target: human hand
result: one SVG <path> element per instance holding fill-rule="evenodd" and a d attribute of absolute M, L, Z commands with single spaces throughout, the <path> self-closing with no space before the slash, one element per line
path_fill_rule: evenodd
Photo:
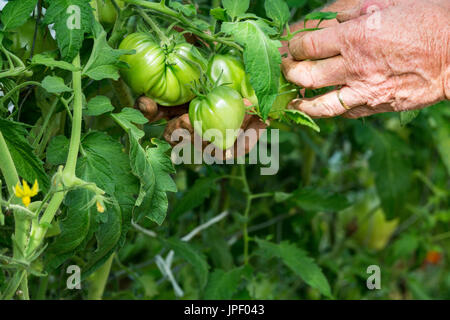
<path fill-rule="evenodd" d="M 314 117 L 331 117 L 339 115 L 354 118 L 382 112 L 412 110 L 431 105 L 450 96 L 449 81 L 450 35 L 448 2 L 440 0 L 366 1 L 356 9 L 337 16 L 342 20 L 350 20 L 335 26 L 301 35 L 290 41 L 291 58 L 283 59 L 283 70 L 287 79 L 297 85 L 309 88 L 319 88 L 329 86 L 342 85 L 342 88 L 312 99 L 300 99 L 293 101 L 290 107 L 299 109 Z M 381 10 L 371 14 L 366 13 L 376 4 Z M 311 61 L 297 61 L 307 59 Z"/>
<path fill-rule="evenodd" d="M 182 129 L 189 131 L 189 141 L 194 144 L 195 139 L 202 141 L 201 146 L 202 150 L 212 143 L 202 140 L 194 131 L 189 119 L 188 110 L 188 104 L 182 106 L 172 107 L 163 107 L 159 106 L 150 98 L 143 96 L 136 101 L 136 106 L 150 122 L 154 122 L 163 119 L 169 120 L 167 125 L 163 134 L 164 139 L 174 146 L 182 141 L 173 141 L 172 137 L 175 130 Z M 264 129 L 268 126 L 256 115 L 246 114 L 241 127 L 244 132 L 250 129 L 255 130 L 256 135 L 238 136 L 234 146 L 218 154 L 213 154 L 213 156 L 220 160 L 225 160 L 234 157 L 240 157 L 250 152 L 258 141 L 262 133 L 262 129 Z M 253 105 L 249 100 L 244 99 L 245 106 Z"/>

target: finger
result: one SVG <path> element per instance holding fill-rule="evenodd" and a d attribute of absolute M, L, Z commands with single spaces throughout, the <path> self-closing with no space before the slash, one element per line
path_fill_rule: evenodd
<path fill-rule="evenodd" d="M 287 80 L 301 87 L 308 88 L 321 88 L 336 85 L 344 85 L 346 82 L 346 78 L 347 72 L 345 63 L 342 56 L 336 56 L 328 59 L 313 61 L 303 61 L 299 62 L 289 58 L 283 59 L 282 68 L 284 74 Z"/>
<path fill-rule="evenodd" d="M 294 59 L 298 60 L 315 59 L 321 59 L 335 56 L 340 54 L 340 48 L 339 25 L 337 26 L 306 33 L 295 37 L 289 42 L 289 50 Z"/>
<path fill-rule="evenodd" d="M 368 106 L 360 106 L 353 108 L 342 115 L 342 116 L 346 118 L 353 119 L 370 116 L 375 114 L 387 112 L 392 112 L 395 110 L 388 104 L 382 104 L 384 105 L 380 105 L 376 106 L 376 108 Z"/>
<path fill-rule="evenodd" d="M 297 109 L 308 114 L 309 115 L 314 118 L 325 118 L 334 117 L 345 113 L 349 110 L 344 107 L 339 98 L 350 108 L 352 108 L 366 104 L 366 100 L 355 91 L 348 87 L 341 87 L 338 97 L 338 89 L 317 97 L 308 99 L 298 99 L 293 101 L 289 106 L 289 108 Z"/>
<path fill-rule="evenodd" d="M 357 18 L 362 15 L 371 14 L 376 11 L 379 11 L 388 7 L 397 4 L 395 3 L 399 1 L 389 0 L 361 0 L 358 6 L 349 10 L 340 12 L 338 13 L 336 18 L 339 22 L 343 22 Z"/>

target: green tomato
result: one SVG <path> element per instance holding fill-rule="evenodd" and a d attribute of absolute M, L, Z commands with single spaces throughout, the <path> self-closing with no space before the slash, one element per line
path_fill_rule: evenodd
<path fill-rule="evenodd" d="M 245 98 L 249 99 L 253 104 L 257 104 L 257 100 L 255 92 L 250 83 L 249 78 L 246 74 L 244 66 L 241 60 L 236 56 L 229 54 L 224 55 L 215 55 L 210 61 L 208 67 L 207 74 L 211 81 L 215 82 L 218 85 L 225 85 L 234 89 L 240 93 Z"/>
<path fill-rule="evenodd" d="M 108 27 L 112 26 L 115 22 L 117 18 L 117 11 L 114 5 L 111 0 L 91 0 L 91 3 L 90 1 L 92 7 L 97 8 L 98 12 L 99 22 L 105 26 L 109 26 Z M 124 5 L 124 1 L 120 0 L 115 0 L 116 4 L 120 7 L 118 8 L 123 8 L 125 4 Z M 97 4 L 94 3 L 97 1 Z"/>
<path fill-rule="evenodd" d="M 241 95 L 235 89 L 225 86 L 219 86 L 210 91 L 206 96 L 200 96 L 191 101 L 189 108 L 189 118 L 194 129 L 203 139 L 211 142 L 224 150 L 232 146 L 237 138 L 238 130 L 241 126 L 244 118 L 246 109 Z"/>
<path fill-rule="evenodd" d="M 10 48 L 14 54 L 24 60 L 29 58 L 31 53 L 31 49 L 33 45 L 34 33 L 36 24 L 36 20 L 30 18 L 21 26 L 15 29 L 10 30 L 8 38 L 12 43 Z M 43 52 L 55 50 L 57 48 L 55 40 L 51 36 L 50 32 L 46 27 L 42 25 L 38 25 L 38 30 L 36 35 L 36 39 L 34 49 L 34 54 L 38 54 Z"/>
<path fill-rule="evenodd" d="M 238 56 L 231 54 L 227 54 L 225 55 L 215 55 L 211 60 L 209 64 L 207 73 L 210 79 L 214 82 L 218 82 L 218 85 L 226 85 L 236 90 L 245 98 L 246 98 L 256 105 L 259 103 L 254 90 L 251 86 L 249 76 L 246 74 L 244 65 L 242 61 Z M 285 109 L 289 102 L 293 100 L 297 95 L 296 91 L 291 91 L 297 88 L 288 82 L 281 73 L 279 80 L 279 94 L 272 106 L 269 116 L 275 119 L 279 118 L 281 112 Z"/>
<path fill-rule="evenodd" d="M 364 215 L 358 216 L 358 229 L 354 236 L 359 243 L 367 246 L 368 248 L 376 250 L 380 250 L 384 248 L 388 242 L 390 238 L 395 231 L 398 225 L 399 219 L 387 220 L 386 219 L 383 209 L 377 209 L 374 213 L 370 212 Z"/>
<path fill-rule="evenodd" d="M 121 74 L 123 78 L 136 95 L 144 94 L 156 101 L 159 104 L 165 106 L 174 106 L 186 103 L 193 99 L 195 96 L 191 89 L 194 82 L 199 80 L 202 72 L 207 67 L 204 59 L 196 48 L 190 44 L 184 42 L 174 45 L 172 49 L 164 48 L 148 35 L 143 33 L 134 33 L 127 36 L 120 44 L 119 49 L 132 50 L 136 50 L 135 54 L 122 56 L 121 60 L 127 63 L 130 67 L 121 69 Z"/>

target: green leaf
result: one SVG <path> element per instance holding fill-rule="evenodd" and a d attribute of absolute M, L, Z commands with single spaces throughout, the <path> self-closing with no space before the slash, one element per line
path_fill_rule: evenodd
<path fill-rule="evenodd" d="M 233 18 L 238 17 L 242 15 L 248 10 L 250 2 L 250 0 L 222 0 L 222 4 L 225 9 L 230 17 Z"/>
<path fill-rule="evenodd" d="M 397 137 L 388 132 L 380 131 L 369 125 L 363 126 L 360 123 L 355 134 L 357 141 L 361 144 L 363 148 L 372 150 L 372 154 L 369 160 L 369 166 L 374 175 L 376 188 L 381 201 L 381 205 L 388 219 L 398 216 L 405 207 L 405 203 L 411 181 L 412 169 L 408 156 L 410 151 L 407 145 Z"/>
<path fill-rule="evenodd" d="M 218 7 L 210 10 L 210 15 L 216 19 L 216 20 L 223 21 L 227 21 L 226 13 L 225 9 Z"/>
<path fill-rule="evenodd" d="M 107 41 L 107 33 L 102 28 L 97 21 L 94 26 L 94 44 L 91 55 L 83 70 L 83 75 L 87 76 L 95 80 L 110 79 L 119 80 L 119 68 L 126 67 L 125 63 L 119 60 L 122 55 L 131 54 L 135 51 L 131 50 L 117 50 L 110 47 Z"/>
<path fill-rule="evenodd" d="M 260 239 L 256 239 L 256 241 L 261 250 L 260 255 L 271 258 L 272 257 L 280 258 L 284 264 L 310 286 L 319 290 L 324 295 L 328 297 L 332 297 L 330 287 L 328 281 L 320 268 L 313 259 L 309 257 L 305 251 L 288 242 L 281 242 L 280 244 L 276 244 Z"/>
<path fill-rule="evenodd" d="M 449 175 L 450 175 L 450 127 L 448 124 L 450 120 L 450 116 L 445 116 L 444 112 L 437 112 L 437 110 L 448 110 L 450 107 L 450 102 L 446 101 L 447 102 L 442 102 L 436 105 L 434 112 L 430 116 L 428 121 L 432 130 L 431 130 L 434 142 L 437 148 L 439 154 L 446 168 Z"/>
<path fill-rule="evenodd" d="M 283 0 L 265 0 L 265 9 L 267 16 L 273 20 L 281 30 L 288 21 L 290 17 L 290 13 L 289 8 L 285 1 Z"/>
<path fill-rule="evenodd" d="M 316 211 L 339 211 L 347 208 L 350 204 L 346 197 L 340 194 L 334 194 L 321 189 L 313 188 L 300 188 L 292 194 L 291 199 L 300 207 L 305 210 Z"/>
<path fill-rule="evenodd" d="M 44 23 L 49 24 L 54 23 L 54 28 L 56 32 L 56 38 L 61 54 L 65 61 L 72 61 L 81 48 L 84 38 L 84 34 L 90 31 L 94 20 L 92 9 L 89 4 L 89 1 L 83 0 L 53 0 L 49 2 L 49 6 L 45 14 Z"/>
<path fill-rule="evenodd" d="M 421 110 L 411 110 L 413 111 L 408 111 L 400 112 L 399 115 L 400 123 L 403 127 L 412 121 L 419 115 L 420 111 Z"/>
<path fill-rule="evenodd" d="M 55 60 L 51 54 L 49 53 L 44 53 L 33 56 L 31 63 L 33 65 L 44 65 L 51 68 L 53 71 L 54 67 L 73 72 L 74 71 L 78 71 L 78 69 L 72 64 L 68 62 L 64 61 Z"/>
<path fill-rule="evenodd" d="M 144 132 L 137 128 L 132 122 L 148 122 L 139 111 L 133 109 L 125 108 L 120 114 L 112 114 L 113 119 L 128 133 L 130 144 L 130 153 L 129 155 L 132 173 L 140 180 L 140 186 L 139 195 L 135 203 L 134 217 L 137 222 L 145 216 L 160 225 L 164 221 L 167 211 L 168 205 L 167 192 L 176 192 L 176 186 L 171 177 L 170 174 L 175 172 L 169 155 L 167 154 L 170 149 L 170 144 L 153 138 L 151 141 L 155 147 L 146 150 L 140 145 L 139 140 L 144 136 Z"/>
<path fill-rule="evenodd" d="M 243 277 L 248 276 L 251 272 L 251 268 L 247 266 L 243 266 L 241 267 L 235 268 L 227 272 L 223 270 L 219 269 L 214 270 L 211 274 L 209 278 L 208 283 L 205 289 L 204 299 L 209 300 L 230 300 L 237 291 Z"/>
<path fill-rule="evenodd" d="M 210 195 L 211 191 L 215 188 L 215 182 L 218 177 L 212 177 L 206 177 L 197 179 L 192 187 L 191 186 L 188 190 L 179 201 L 177 201 L 170 215 L 172 219 L 173 218 L 177 217 L 184 213 L 197 207 L 203 203 Z"/>
<path fill-rule="evenodd" d="M 304 17 L 304 23 L 305 25 L 307 21 L 312 20 L 319 20 L 319 25 L 322 20 L 328 20 L 335 19 L 337 15 L 337 13 L 335 12 L 329 12 L 315 11 L 317 12 L 312 12 L 308 14 Z"/>
<path fill-rule="evenodd" d="M 315 132 L 320 132 L 320 130 L 319 126 L 315 123 L 313 119 L 306 114 L 300 111 L 301 110 L 291 109 L 285 109 L 283 114 L 282 119 L 283 120 L 287 122 L 292 122 L 312 128 Z"/>
<path fill-rule="evenodd" d="M 69 139 L 66 137 L 61 135 L 53 138 L 50 142 L 47 148 L 46 158 L 48 163 L 52 165 L 60 165 L 66 163 L 69 147 Z"/>
<path fill-rule="evenodd" d="M 33 153 L 33 149 L 26 138 L 29 135 L 23 124 L 16 122 L 5 120 L 0 118 L 0 130 L 4 137 L 10 153 L 20 177 L 24 179 L 28 182 L 33 183 L 37 179 L 39 184 L 39 188 L 45 193 L 49 187 L 49 179 L 43 168 L 43 162 Z"/>
<path fill-rule="evenodd" d="M 255 90 L 257 96 L 262 117 L 266 119 L 275 100 L 278 94 L 280 72 L 281 56 L 278 50 L 281 45 L 280 41 L 276 40 L 272 40 L 269 36 L 278 33 L 274 29 L 270 27 L 264 22 L 260 20 L 249 20 L 235 23 L 225 22 L 222 25 L 222 31 L 227 34 L 233 35 L 236 41 L 244 46 L 244 62 L 246 71 L 250 76 L 250 81 L 252 86 Z"/>
<path fill-rule="evenodd" d="M 84 114 L 90 116 L 96 116 L 113 111 L 114 109 L 109 98 L 108 97 L 99 95 L 93 98 L 88 102 L 87 106 L 87 110 L 85 110 Z"/>
<path fill-rule="evenodd" d="M 126 120 L 133 123 L 140 124 L 145 124 L 149 121 L 148 120 L 139 110 L 131 108 L 123 108 L 120 114 L 117 115 L 123 120 Z"/>
<path fill-rule="evenodd" d="M 16 28 L 21 26 L 27 21 L 35 7 L 38 1 L 36 0 L 14 0 L 8 2 L 1 12 L 1 21 L 3 25 L 3 30 L 7 30 Z"/>
<path fill-rule="evenodd" d="M 204 288 L 207 283 L 208 279 L 208 271 L 209 267 L 206 258 L 203 254 L 199 252 L 186 242 L 180 240 L 175 238 L 169 238 L 171 239 L 164 240 L 171 249 L 174 250 L 175 254 L 179 256 L 188 262 L 192 266 L 197 277 L 201 288 Z"/>
<path fill-rule="evenodd" d="M 46 257 L 46 268 L 49 270 L 55 269 L 75 253 L 75 251 L 85 240 L 89 232 L 91 225 L 92 216 L 96 216 L 95 207 L 88 208 L 88 205 L 94 194 L 85 189 L 80 189 L 78 190 L 70 191 L 66 196 L 65 203 L 68 207 L 65 217 L 59 221 L 59 225 L 61 232 L 50 245 Z"/>
<path fill-rule="evenodd" d="M 170 1 L 169 4 L 169 6 L 179 12 L 188 17 L 192 17 L 196 15 L 197 14 L 195 6 L 192 4 L 185 4 L 183 5 L 182 3 L 175 1 Z"/>
<path fill-rule="evenodd" d="M 62 78 L 55 76 L 46 76 L 42 82 L 42 87 L 48 91 L 50 93 L 55 93 L 70 92 L 73 90 L 72 89 L 65 85 L 64 81 Z"/>

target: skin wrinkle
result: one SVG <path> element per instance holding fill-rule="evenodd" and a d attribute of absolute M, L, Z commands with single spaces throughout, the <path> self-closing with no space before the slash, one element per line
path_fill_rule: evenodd
<path fill-rule="evenodd" d="M 367 115 L 369 109 L 373 113 L 419 109 L 445 99 L 447 95 L 447 77 L 448 56 L 449 28 L 446 22 L 450 20 L 449 11 L 443 10 L 432 2 L 423 0 L 394 1 L 398 6 L 391 6 L 377 12 L 344 22 L 335 27 L 337 38 L 331 32 L 321 33 L 320 37 L 314 36 L 315 32 L 310 33 L 302 39 L 294 39 L 290 46 L 297 57 L 312 55 L 320 58 L 334 43 L 327 43 L 326 48 L 314 38 L 322 39 L 324 35 L 330 34 L 330 40 L 339 45 L 347 80 L 339 84 L 346 85 L 359 95 L 359 100 L 352 101 L 349 97 L 341 96 L 344 102 L 355 109 L 361 108 L 361 111 L 352 110 L 350 116 L 361 114 Z M 289 80 L 303 86 L 317 88 L 323 84 L 323 78 L 332 83 L 331 76 L 342 78 L 343 71 L 331 65 L 325 70 L 304 63 L 302 67 L 296 68 L 296 62 L 291 62 L 284 66 L 285 73 L 289 75 Z M 342 113 L 342 105 L 334 99 L 332 95 L 327 95 L 325 99 L 321 97 L 295 102 L 296 107 L 314 117 L 323 116 L 334 116 Z M 376 3 L 380 6 L 388 6 L 380 1 L 367 1 L 362 11 Z M 377 18 L 380 24 L 377 28 Z M 297 62 L 297 66 L 303 63 Z"/>

